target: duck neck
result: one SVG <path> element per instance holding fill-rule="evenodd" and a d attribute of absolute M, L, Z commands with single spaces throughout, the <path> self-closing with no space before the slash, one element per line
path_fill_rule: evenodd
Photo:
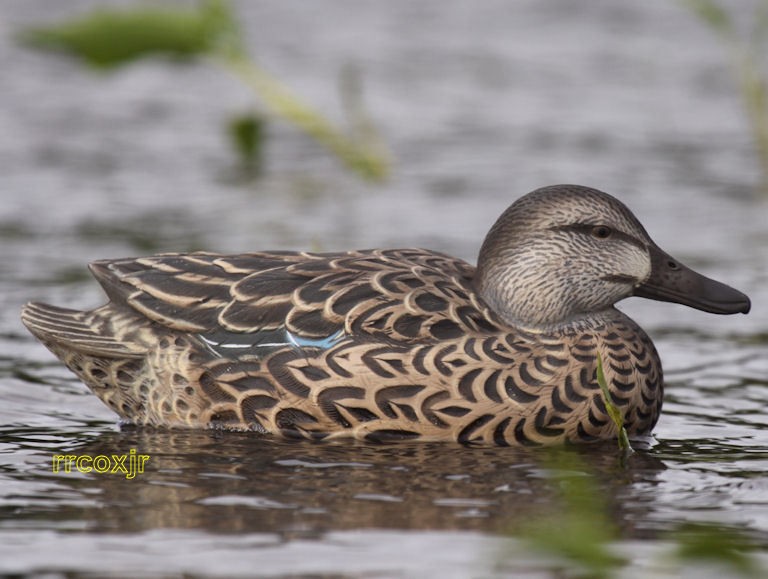
<path fill-rule="evenodd" d="M 524 319 L 518 319 L 499 316 L 507 326 L 535 334 L 545 334 L 551 336 L 570 336 L 595 332 L 617 324 L 624 325 L 628 322 L 634 325 L 634 321 L 614 307 L 602 311 L 576 316 L 563 320 L 539 323 Z"/>
<path fill-rule="evenodd" d="M 614 302 L 624 296 L 601 293 L 604 288 L 599 285 L 586 283 L 576 275 L 555 275 L 557 269 L 537 252 L 533 252 L 534 258 L 530 259 L 519 252 L 513 254 L 485 256 L 481 253 L 473 287 L 481 299 L 498 318 L 511 327 L 551 333 L 572 333 L 589 329 L 624 317 L 614 306 Z M 543 275 L 542 272 L 551 272 L 553 275 Z"/>
<path fill-rule="evenodd" d="M 553 335 L 571 335 L 588 333 L 618 324 L 625 324 L 629 322 L 633 323 L 630 318 L 614 307 L 611 307 L 605 310 L 575 317 L 554 323 L 542 325 L 537 327 L 532 331 L 537 331 Z"/>

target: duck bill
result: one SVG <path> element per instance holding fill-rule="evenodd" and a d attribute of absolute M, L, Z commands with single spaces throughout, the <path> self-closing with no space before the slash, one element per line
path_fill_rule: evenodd
<path fill-rule="evenodd" d="M 700 274 L 682 264 L 654 245 L 650 248 L 651 258 L 651 272 L 648 278 L 634 289 L 633 295 L 656 300 L 682 304 L 708 313 L 723 314 L 748 313 L 751 306 L 750 299 L 743 293 L 729 286 Z"/>

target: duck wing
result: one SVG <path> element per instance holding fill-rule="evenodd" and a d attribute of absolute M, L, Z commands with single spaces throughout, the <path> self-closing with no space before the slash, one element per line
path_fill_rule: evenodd
<path fill-rule="evenodd" d="M 244 348 L 280 339 L 297 342 L 298 346 L 328 347 L 343 336 L 369 336 L 400 343 L 447 340 L 465 335 L 500 331 L 498 325 L 472 289 L 473 267 L 458 259 L 426 249 L 356 251 L 343 253 L 263 252 L 227 256 L 209 253 L 169 254 L 143 258 L 99 261 L 92 264 L 91 269 L 116 307 L 123 305 L 172 330 L 201 334 L 207 337 L 210 344 Z M 260 334 L 259 341 L 244 337 Z"/>

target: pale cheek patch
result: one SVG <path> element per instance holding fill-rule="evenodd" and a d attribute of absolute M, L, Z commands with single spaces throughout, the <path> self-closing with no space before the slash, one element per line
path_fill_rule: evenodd
<path fill-rule="evenodd" d="M 634 274 L 634 276 L 639 278 L 641 283 L 645 282 L 649 277 L 652 269 L 650 257 L 646 252 L 636 251 L 632 251 L 628 257 L 627 255 L 627 262 L 631 270 Z"/>

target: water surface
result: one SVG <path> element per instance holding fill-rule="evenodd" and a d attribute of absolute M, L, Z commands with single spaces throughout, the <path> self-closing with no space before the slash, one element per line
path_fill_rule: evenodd
<path fill-rule="evenodd" d="M 754 301 L 750 316 L 718 317 L 668 304 L 629 300 L 621 306 L 649 332 L 661 353 L 667 377 L 666 402 L 653 447 L 636 453 L 623 468 L 611 443 L 578 450 L 576 471 L 593 478 L 617 531 L 616 549 L 627 554 L 631 573 L 672 573 L 657 561 L 670 547 L 670 532 L 690 521 L 714 522 L 768 546 L 768 424 L 766 413 L 768 362 L 768 242 L 765 201 L 754 193 L 760 175 L 725 53 L 709 32 L 679 5 L 665 1 L 525 2 L 243 2 L 236 5 L 259 61 L 341 123 L 336 86 L 343 65 L 359 66 L 365 85 L 365 101 L 392 149 L 396 169 L 388 184 L 369 186 L 346 174 L 324 151 L 284 124 L 271 125 L 265 174 L 254 183 L 239 180 L 220 130 L 228 115 L 252 107 L 250 93 L 222 73 L 204 66 L 176 67 L 164 62 L 141 63 L 111 75 L 91 75 L 70 61 L 23 50 L 11 42 L 14 31 L 27 24 L 51 21 L 97 3 L 12 0 L 0 7 L 0 163 L 0 572 L 70 574 L 267 576 L 436 577 L 548 576 L 553 561 L 533 555 L 515 541 L 524 523 L 557 513 L 559 489 L 546 457 L 537 451 L 430 444 L 383 445 L 293 443 L 240 434 L 120 430 L 113 415 L 25 332 L 17 317 L 22 304 L 31 298 L 74 307 L 93 307 L 105 299 L 84 267 L 92 259 L 177 250 L 324 249 L 422 245 L 472 260 L 489 225 L 512 200 L 540 185 L 573 181 L 607 190 L 627 202 L 661 246 L 693 267 L 744 290 Z M 122 455 L 133 449 L 151 456 L 145 472 L 135 476 L 52 473 L 53 454 Z"/>

